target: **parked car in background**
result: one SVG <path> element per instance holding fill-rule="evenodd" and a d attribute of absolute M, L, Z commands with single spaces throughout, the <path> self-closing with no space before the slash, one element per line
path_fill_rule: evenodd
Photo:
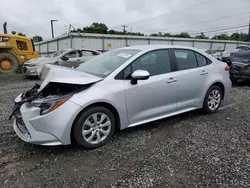
<path fill-rule="evenodd" d="M 70 69 L 63 67 L 50 65 L 48 69 L 44 69 L 43 74 L 47 75 L 41 85 L 36 85 L 30 90 L 19 95 L 15 100 L 16 107 L 13 113 L 15 117 L 14 128 L 18 136 L 25 141 L 30 143 L 42 145 L 65 145 L 70 144 L 74 140 L 77 144 L 89 148 L 96 148 L 106 143 L 112 136 L 116 130 L 132 127 L 149 122 L 197 109 L 203 108 L 206 113 L 215 113 L 220 107 L 222 100 L 226 99 L 229 94 L 231 87 L 231 82 L 229 78 L 229 67 L 201 51 L 190 47 L 158 45 L 142 45 L 112 50 L 82 64 L 75 69 Z"/>
<path fill-rule="evenodd" d="M 245 52 L 250 51 L 250 47 L 246 46 L 239 46 L 235 49 L 239 49 L 241 52 Z"/>
<path fill-rule="evenodd" d="M 230 66 L 231 66 L 231 53 L 244 52 L 250 51 L 250 48 L 246 46 L 239 46 L 235 49 L 225 50 L 226 51 L 222 52 L 221 62 L 222 61 L 226 63 Z"/>
<path fill-rule="evenodd" d="M 38 73 L 41 72 L 41 71 L 45 64 L 51 64 L 69 67 L 76 67 L 80 65 L 82 63 L 93 58 L 94 57 L 101 54 L 101 52 L 93 50 L 85 49 L 64 49 L 66 50 L 61 50 L 52 54 L 50 57 L 43 57 L 27 61 L 24 65 L 23 68 L 23 72 L 27 77 L 38 76 Z"/>
<path fill-rule="evenodd" d="M 231 53 L 230 59 L 232 63 L 231 62 L 230 71 L 230 78 L 232 82 L 232 83 L 245 82 L 250 82 L 250 51 L 244 51 L 246 52 L 241 52 Z"/>
<path fill-rule="evenodd" d="M 203 49 L 203 51 L 215 58 L 219 60 L 220 60 L 220 59 L 222 55 L 222 52 L 225 50 L 213 50 Z"/>

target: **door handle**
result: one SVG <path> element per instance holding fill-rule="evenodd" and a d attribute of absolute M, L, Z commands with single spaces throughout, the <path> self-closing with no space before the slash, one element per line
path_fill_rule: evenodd
<path fill-rule="evenodd" d="M 80 59 L 77 59 L 77 61 L 80 61 Z"/>
<path fill-rule="evenodd" d="M 207 71 L 203 70 L 202 71 L 200 75 L 207 75 L 209 73 Z"/>
<path fill-rule="evenodd" d="M 172 77 L 170 78 L 169 79 L 167 82 L 168 83 L 176 82 L 178 80 Z"/>

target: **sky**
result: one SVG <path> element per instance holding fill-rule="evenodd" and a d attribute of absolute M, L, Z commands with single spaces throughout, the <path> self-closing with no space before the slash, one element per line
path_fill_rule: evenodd
<path fill-rule="evenodd" d="M 249 23 L 250 15 L 250 0 L 10 0 L 1 2 L 0 13 L 0 23 L 3 24 L 6 20 L 8 24 L 8 32 L 13 31 L 21 32 L 31 37 L 35 35 L 39 35 L 46 39 L 51 38 L 50 20 L 54 19 L 59 21 L 54 22 L 54 28 L 55 36 L 59 36 L 66 32 L 70 23 L 76 28 L 80 28 L 91 25 L 94 22 L 101 22 L 106 24 L 109 29 L 122 30 L 121 25 L 128 25 L 127 30 L 135 32 L 142 32 L 146 34 L 161 32 L 166 33 L 177 33 L 181 32 L 198 33 L 206 31 L 211 31 L 223 28 L 228 28 L 246 25 Z M 242 32 L 247 32 L 247 27 L 242 28 L 237 28 L 231 31 Z M 4 30 L 0 29 L 0 33 Z M 226 33 L 230 31 L 222 31 Z M 211 35 L 216 33 L 209 33 Z"/>

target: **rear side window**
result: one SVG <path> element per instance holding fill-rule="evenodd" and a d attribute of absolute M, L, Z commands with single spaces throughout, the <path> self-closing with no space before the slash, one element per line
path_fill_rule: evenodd
<path fill-rule="evenodd" d="M 207 59 L 203 56 L 197 53 L 195 53 L 199 67 L 206 66 L 207 64 Z"/>
<path fill-rule="evenodd" d="M 189 69 L 196 68 L 198 67 L 196 57 L 193 51 L 182 49 L 175 49 L 174 52 L 177 62 L 177 63 L 179 70 L 185 70 Z"/>
<path fill-rule="evenodd" d="M 83 50 L 82 52 L 81 50 L 82 56 L 94 56 L 93 52 L 91 51 L 87 51 Z"/>
<path fill-rule="evenodd" d="M 70 59 L 71 58 L 76 58 L 80 56 L 78 52 L 79 51 L 72 51 L 70 52 L 64 56 Z"/>
<path fill-rule="evenodd" d="M 17 46 L 19 50 L 23 50 L 27 51 L 28 50 L 27 43 L 23 41 L 18 40 L 16 41 L 17 45 Z"/>

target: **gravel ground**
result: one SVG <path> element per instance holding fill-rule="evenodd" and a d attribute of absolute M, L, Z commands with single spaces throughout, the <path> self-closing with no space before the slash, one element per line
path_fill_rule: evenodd
<path fill-rule="evenodd" d="M 7 120 L 12 106 L 14 97 L 22 91 L 31 87 L 37 81 L 33 80 L 26 80 L 20 76 L 13 77 L 0 77 L 0 183 L 1 187 L 26 187 L 95 187 L 99 188 L 114 187 L 132 188 L 137 187 L 217 187 L 250 187 L 250 128 L 249 124 L 250 120 L 250 88 L 243 86 L 233 88 L 229 99 L 225 102 L 224 106 L 217 114 L 205 115 L 198 111 L 187 113 L 170 118 L 121 131 L 115 135 L 112 141 L 100 148 L 93 150 L 87 150 L 74 146 L 46 147 L 36 146 L 24 143 L 16 136 L 11 126 L 12 122 Z"/>

